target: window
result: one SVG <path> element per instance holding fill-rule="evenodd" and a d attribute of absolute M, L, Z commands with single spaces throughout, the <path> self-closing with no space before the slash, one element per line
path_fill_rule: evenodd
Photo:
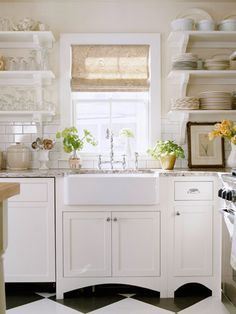
<path fill-rule="evenodd" d="M 61 39 L 61 102 L 62 128 L 74 125 L 80 130 L 84 128 L 89 129 L 99 142 L 98 147 L 84 146 L 84 153 L 103 153 L 109 151 L 109 142 L 106 138 L 106 128 L 112 128 L 114 136 L 114 153 L 124 153 L 124 140 L 119 135 L 119 131 L 123 128 L 129 128 L 136 134 L 132 144 L 134 152 L 145 153 L 148 147 L 160 137 L 160 41 L 159 34 L 62 34 Z"/>
<path fill-rule="evenodd" d="M 111 127 L 114 137 L 114 149 L 116 153 L 124 154 L 125 148 L 125 139 L 119 136 L 120 130 L 123 128 L 130 128 L 136 136 L 131 142 L 133 151 L 144 152 L 146 151 L 148 144 L 148 120 L 149 92 L 143 92 L 138 93 L 130 92 L 102 92 L 92 93 L 74 92 L 72 97 L 74 114 L 73 115 L 74 123 L 81 132 L 85 128 L 90 130 L 96 138 L 98 142 L 98 146 L 94 147 L 87 145 L 84 149 L 85 152 L 94 153 L 109 152 L 109 142 L 106 138 L 106 130 Z"/>

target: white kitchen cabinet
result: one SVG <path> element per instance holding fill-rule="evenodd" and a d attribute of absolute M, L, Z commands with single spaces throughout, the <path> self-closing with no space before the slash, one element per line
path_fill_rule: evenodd
<path fill-rule="evenodd" d="M 19 195 L 14 197 L 9 200 L 8 223 L 8 247 L 4 258 L 5 278 L 6 282 L 55 282 L 55 224 L 54 219 L 55 215 L 54 196 L 54 178 L 1 178 L 0 182 L 19 182 L 21 191 Z"/>
<path fill-rule="evenodd" d="M 56 223 L 56 295 L 57 299 L 62 299 L 65 292 L 90 286 L 94 286 L 102 284 L 124 284 L 143 287 L 157 291 L 159 291 L 162 297 L 166 297 L 167 293 L 167 287 L 166 264 L 165 254 L 161 255 L 161 251 L 165 244 L 165 228 L 162 226 L 166 224 L 165 214 L 162 215 L 161 209 L 159 204 L 149 205 L 104 205 L 99 205 L 89 204 L 90 200 L 88 195 L 87 205 L 68 205 L 65 201 L 65 185 L 63 176 L 56 179 L 56 204 L 57 208 Z M 78 194 L 80 190 L 78 187 Z"/>
<path fill-rule="evenodd" d="M 220 231 L 220 215 L 218 211 L 219 203 L 217 198 L 218 182 L 217 177 L 195 175 L 194 177 L 188 176 L 164 179 L 168 195 L 163 195 L 163 198 L 168 198 L 166 205 L 168 208 L 167 245 L 168 249 L 167 253 L 168 267 L 168 296 L 172 297 L 177 289 L 186 284 L 191 283 L 198 283 L 203 285 L 212 290 L 213 296 L 220 296 Z M 175 192 L 169 198 L 169 191 Z"/>
<path fill-rule="evenodd" d="M 65 212 L 63 220 L 64 230 L 63 229 L 64 249 L 64 277 L 86 277 L 127 276 L 160 276 L 160 213 L 156 212 Z"/>
<path fill-rule="evenodd" d="M 67 212 L 63 214 L 64 216 L 64 232 L 63 236 L 64 242 L 64 275 L 67 277 L 81 276 L 82 277 L 111 276 L 111 214 L 104 212 Z"/>
<path fill-rule="evenodd" d="M 212 276 L 212 225 L 213 223 L 212 218 L 213 206 L 209 205 L 183 205 L 179 206 L 175 206 L 174 211 L 174 276 Z"/>
<path fill-rule="evenodd" d="M 113 265 L 112 270 L 113 276 L 160 276 L 160 212 L 113 212 L 112 215 L 113 218 L 112 223 L 112 259 Z"/>

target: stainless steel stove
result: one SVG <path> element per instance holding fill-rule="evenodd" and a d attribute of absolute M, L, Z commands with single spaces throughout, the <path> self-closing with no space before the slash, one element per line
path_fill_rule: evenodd
<path fill-rule="evenodd" d="M 236 312 L 236 271 L 231 267 L 230 260 L 232 243 L 232 239 L 234 227 L 234 220 L 236 217 L 236 169 L 233 169 L 232 174 L 223 174 L 221 177 L 223 183 L 223 187 L 218 191 L 218 195 L 221 199 L 221 206 L 220 210 L 223 216 L 222 227 L 222 300 L 225 304 L 230 313 L 235 314 Z"/>

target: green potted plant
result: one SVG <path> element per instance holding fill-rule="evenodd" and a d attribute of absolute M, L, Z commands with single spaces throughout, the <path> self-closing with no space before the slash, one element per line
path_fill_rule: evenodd
<path fill-rule="evenodd" d="M 173 141 L 169 140 L 165 141 L 157 141 L 156 145 L 152 148 L 148 149 L 147 153 L 155 159 L 160 161 L 163 170 L 171 170 L 174 168 L 175 162 L 177 158 L 184 158 L 185 156 L 183 148 L 177 144 Z"/>
<path fill-rule="evenodd" d="M 69 159 L 69 163 L 71 168 L 79 168 L 80 166 L 80 159 L 77 153 L 83 149 L 85 143 L 88 143 L 94 146 L 98 145 L 93 136 L 87 129 L 83 129 L 83 134 L 84 135 L 80 136 L 76 127 L 69 127 L 71 128 L 66 128 L 62 131 L 56 133 L 56 138 L 59 139 L 59 138 L 63 138 L 63 148 L 66 153 L 72 153 L 71 157 Z"/>
<path fill-rule="evenodd" d="M 124 138 L 125 138 L 125 155 L 126 153 L 127 157 L 131 157 L 132 153 L 132 149 L 130 139 L 133 138 L 134 138 L 134 134 L 132 130 L 129 128 L 124 128 L 120 130 L 119 135 Z"/>

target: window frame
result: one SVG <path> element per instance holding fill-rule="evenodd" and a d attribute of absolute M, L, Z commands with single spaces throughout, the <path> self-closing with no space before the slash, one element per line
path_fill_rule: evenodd
<path fill-rule="evenodd" d="M 71 95 L 71 46 L 74 45 L 120 45 L 150 45 L 150 100 L 148 116 L 149 123 L 148 130 L 149 137 L 148 142 L 149 146 L 153 145 L 155 141 L 161 138 L 161 58 L 160 33 L 65 33 L 60 35 L 60 99 L 61 129 L 71 126 L 73 121 L 73 109 Z M 80 153 L 89 156 L 94 156 L 94 154 Z"/>

